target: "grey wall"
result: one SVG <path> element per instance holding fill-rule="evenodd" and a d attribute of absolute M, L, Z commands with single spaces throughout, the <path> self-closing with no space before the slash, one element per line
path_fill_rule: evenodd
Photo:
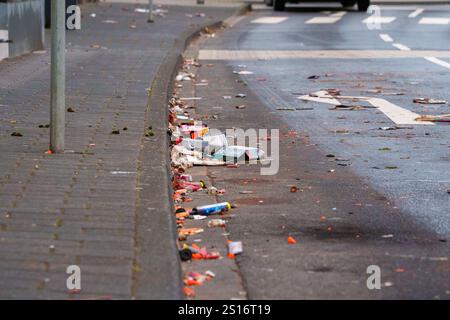
<path fill-rule="evenodd" d="M 6 29 L 7 25 L 7 5 L 5 2 L 1 2 L 0 0 L 0 30 L 2 29 Z"/>
<path fill-rule="evenodd" d="M 9 45 L 9 56 L 12 57 L 31 52 L 35 50 L 41 50 L 44 46 L 44 0 L 0 0 L 0 29 L 6 29 L 9 33 L 9 40 L 13 41 Z"/>

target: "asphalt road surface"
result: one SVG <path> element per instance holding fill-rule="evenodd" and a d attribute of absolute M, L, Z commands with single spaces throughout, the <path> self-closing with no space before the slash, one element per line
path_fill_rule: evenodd
<path fill-rule="evenodd" d="M 346 11 L 332 3 L 319 7 L 292 6 L 282 13 L 274 13 L 270 10 L 256 10 L 255 14 L 241 22 L 227 36 L 226 44 L 221 48 L 211 45 L 219 50 L 231 50 L 222 54 L 228 57 L 236 52 L 249 58 L 233 60 L 234 65 L 243 64 L 260 77 L 266 77 L 268 81 L 259 81 L 252 77 L 247 77 L 251 87 L 276 113 L 281 108 L 295 107 L 299 108 L 314 107 L 309 111 L 284 111 L 286 120 L 297 129 L 313 129 L 312 140 L 327 150 L 337 153 L 342 157 L 352 159 L 352 168 L 361 176 L 367 179 L 378 190 L 396 201 L 397 205 L 432 230 L 445 236 L 450 236 L 450 198 L 446 190 L 450 188 L 450 125 L 406 124 L 400 116 L 396 124 L 387 116 L 373 110 L 338 112 L 329 110 L 330 105 L 299 100 L 299 95 L 318 91 L 325 88 L 336 88 L 348 96 L 365 96 L 382 98 L 402 108 L 418 114 L 450 114 L 449 104 L 425 105 L 412 103 L 414 98 L 421 97 L 440 99 L 450 101 L 450 23 L 450 6 L 423 6 L 424 11 L 412 19 L 411 14 L 421 12 L 415 7 L 381 6 L 381 21 L 394 21 L 381 24 L 381 30 L 369 30 L 363 22 L 370 15 L 350 10 Z M 308 58 L 277 59 L 286 49 Z M 407 129 L 391 131 L 376 130 L 380 128 L 398 125 Z M 360 133 L 348 136 L 334 133 L 338 130 Z M 411 58 L 406 55 L 416 52 L 419 56 L 421 50 L 426 51 L 422 57 Z M 356 59 L 350 56 L 362 54 L 370 58 Z M 214 51 L 205 51 L 200 54 L 214 55 Z M 313 75 L 321 76 L 316 80 L 307 79 Z M 431 59 L 433 54 L 447 57 Z M 386 173 L 385 167 L 396 167 Z M 381 51 L 380 58 L 373 58 Z M 350 54 L 341 52 L 350 49 Z M 327 58 L 317 58 L 318 54 Z M 345 137 L 345 143 L 340 142 Z"/>
<path fill-rule="evenodd" d="M 279 117 L 293 129 L 308 133 L 310 141 L 324 154 L 332 154 L 344 160 L 346 169 L 387 199 L 392 205 L 390 209 L 401 215 L 392 219 L 379 214 L 365 220 L 372 227 L 403 221 L 409 221 L 442 242 L 439 252 L 449 254 L 447 240 L 450 236 L 450 127 L 448 123 L 419 122 L 414 119 L 421 115 L 438 115 L 450 113 L 449 101 L 443 104 L 419 104 L 412 101 L 419 97 L 450 101 L 450 6 L 441 5 L 415 6 L 380 6 L 380 15 L 358 12 L 354 9 L 345 9 L 333 3 L 288 6 L 286 12 L 275 12 L 263 6 L 256 6 L 253 13 L 242 18 L 231 28 L 203 44 L 199 54 L 201 60 L 226 64 L 231 68 L 244 67 L 253 74 L 240 76 L 248 83 L 250 89 L 266 107 L 268 119 L 271 115 Z M 448 258 L 440 258 L 447 265 L 432 271 L 442 273 L 416 276 L 421 283 L 405 285 L 405 290 L 386 296 L 392 298 L 404 297 L 425 298 L 436 294 L 431 287 L 438 284 L 448 288 Z M 263 291 L 264 273 L 254 264 L 244 259 L 240 266 L 251 297 L 275 298 L 282 290 L 269 281 Z M 376 98 L 372 101 L 337 98 L 341 104 L 363 107 L 352 110 L 331 110 L 335 107 L 322 98 L 311 100 L 308 94 L 331 88 L 340 90 L 340 96 Z M 318 288 L 297 289 L 300 295 L 287 297 L 325 298 L 342 297 L 371 297 L 362 295 L 325 295 L 317 292 Z M 426 246 L 417 251 L 418 262 L 429 259 L 424 256 Z M 414 267 L 414 249 L 404 254 L 410 258 L 409 267 Z M 396 252 L 400 257 L 402 250 L 402 243 L 397 243 Z M 353 259 L 364 261 L 363 252 Z M 412 228 L 410 238 L 416 238 Z M 334 194 L 345 199 L 345 194 Z M 381 130 L 387 127 L 395 130 Z"/>

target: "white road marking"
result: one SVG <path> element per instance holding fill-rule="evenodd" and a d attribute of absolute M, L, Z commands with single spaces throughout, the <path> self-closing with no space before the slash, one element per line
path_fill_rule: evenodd
<path fill-rule="evenodd" d="M 402 51 L 410 51 L 412 50 L 408 47 L 399 43 L 395 43 L 391 45 L 398 49 Z"/>
<path fill-rule="evenodd" d="M 435 125 L 431 122 L 427 122 L 417 121 L 416 120 L 420 115 L 398 106 L 384 99 L 378 98 L 370 98 L 368 101 L 375 107 L 376 107 L 395 123 L 398 125 L 422 124 L 425 125 Z"/>
<path fill-rule="evenodd" d="M 435 57 L 424 57 L 426 60 L 441 66 L 446 68 L 450 69 L 450 63 L 448 63 Z"/>
<path fill-rule="evenodd" d="M 329 16 L 336 17 L 342 17 L 346 15 L 347 13 L 347 11 L 341 11 L 334 13 Z"/>
<path fill-rule="evenodd" d="M 333 24 L 341 20 L 343 16 L 344 16 L 348 13 L 345 11 L 339 11 L 335 13 L 327 12 L 325 13 L 330 15 L 326 17 L 315 17 L 310 19 L 305 22 L 307 24 Z"/>
<path fill-rule="evenodd" d="M 326 91 L 320 91 L 313 94 L 315 96 L 305 95 L 297 98 L 301 100 L 312 101 L 335 105 L 340 105 L 339 99 L 352 100 L 360 100 L 369 102 L 373 106 L 377 108 L 387 116 L 393 122 L 398 125 L 435 125 L 431 122 L 426 122 L 418 121 L 414 120 L 421 116 L 420 115 L 398 106 L 384 99 L 378 98 L 369 97 L 347 96 L 333 96 L 329 95 Z"/>
<path fill-rule="evenodd" d="M 425 11 L 423 8 L 418 8 L 407 16 L 410 18 L 415 18 L 421 14 Z"/>
<path fill-rule="evenodd" d="M 305 95 L 298 97 L 298 99 L 303 100 L 317 102 L 329 104 L 334 105 L 340 105 L 341 103 L 336 99 L 329 96 L 326 91 L 319 91 L 314 94 L 314 96 L 310 95 Z"/>
<path fill-rule="evenodd" d="M 9 57 L 9 44 L 7 43 L 0 43 L 0 61 L 4 59 Z M 6 40 L 10 39 L 9 38 L 8 30 L 0 30 L 0 39 Z"/>
<path fill-rule="evenodd" d="M 382 40 L 386 42 L 393 42 L 393 39 L 387 34 L 381 34 L 379 35 Z"/>
<path fill-rule="evenodd" d="M 334 17 L 331 16 L 327 17 L 315 17 L 310 19 L 305 22 L 307 24 L 333 24 L 337 22 L 343 18 L 341 17 Z"/>
<path fill-rule="evenodd" d="M 396 20 L 396 17 L 381 17 L 371 16 L 362 21 L 365 24 L 387 24 L 391 23 Z"/>
<path fill-rule="evenodd" d="M 419 24 L 426 25 L 448 25 L 450 22 L 450 18 L 439 18 L 423 17 L 419 22 Z"/>
<path fill-rule="evenodd" d="M 286 17 L 262 17 L 251 21 L 251 23 L 258 24 L 278 24 L 287 20 L 289 19 Z"/>
<path fill-rule="evenodd" d="M 415 50 L 408 51 L 392 50 L 306 50 L 224 50 L 200 50 L 198 58 L 201 60 L 242 60 L 250 60 L 248 61 L 261 60 L 290 59 L 375 59 L 398 58 L 422 58 L 427 57 L 446 58 L 450 58 L 450 51 Z"/>

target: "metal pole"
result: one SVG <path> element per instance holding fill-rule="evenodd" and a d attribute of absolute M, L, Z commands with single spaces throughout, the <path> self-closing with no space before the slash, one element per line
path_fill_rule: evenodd
<path fill-rule="evenodd" d="M 66 16 L 65 1 L 57 0 L 51 0 L 51 22 L 52 34 L 51 57 L 51 123 L 50 146 L 50 150 L 56 153 L 60 153 L 64 152 L 65 120 L 65 43 L 65 18 Z"/>
<path fill-rule="evenodd" d="M 149 0 L 149 12 L 148 21 L 149 23 L 153 23 L 154 22 L 153 13 L 153 0 Z"/>

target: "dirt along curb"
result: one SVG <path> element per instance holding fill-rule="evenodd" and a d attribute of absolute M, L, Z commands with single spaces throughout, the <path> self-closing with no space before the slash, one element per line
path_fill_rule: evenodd
<path fill-rule="evenodd" d="M 175 43 L 171 51 L 164 59 L 149 89 L 149 96 L 145 119 L 147 134 L 142 140 L 138 164 L 136 212 L 136 237 L 137 249 L 133 273 L 133 283 L 132 296 L 137 299 L 183 299 L 182 284 L 182 275 L 176 239 L 177 238 L 173 204 L 171 200 L 173 192 L 170 180 L 170 170 L 169 147 L 169 140 L 167 135 L 168 117 L 167 105 L 174 87 L 174 78 L 182 62 L 182 54 L 187 47 L 205 28 L 214 29 L 228 24 L 230 20 L 251 10 L 251 4 L 243 4 L 228 19 L 220 19 L 203 25 L 193 30 L 187 30 Z M 164 290 L 152 290 L 155 286 Z"/>

